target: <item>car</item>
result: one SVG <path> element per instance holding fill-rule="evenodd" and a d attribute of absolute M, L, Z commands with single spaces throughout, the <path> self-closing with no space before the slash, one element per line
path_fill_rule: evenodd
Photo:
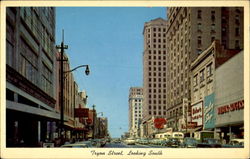
<path fill-rule="evenodd" d="M 72 144 L 65 144 L 60 147 L 65 148 L 88 148 L 92 146 L 86 143 L 74 143 Z"/>
<path fill-rule="evenodd" d="M 227 144 L 222 145 L 223 148 L 244 148 L 244 139 L 231 139 L 229 143 Z"/>
<path fill-rule="evenodd" d="M 165 146 L 175 148 L 180 147 L 181 143 L 180 139 L 176 138 L 170 138 L 167 140 L 166 141 L 164 145 Z"/>
<path fill-rule="evenodd" d="M 87 147 L 96 147 L 94 148 L 99 147 L 100 147 L 96 142 L 92 140 L 87 140 L 89 141 L 82 141 L 73 143 L 76 144 L 85 144 L 89 146 Z"/>
<path fill-rule="evenodd" d="M 198 142 L 195 138 L 187 137 L 185 138 L 184 139 L 182 143 L 181 142 L 181 147 L 188 148 L 193 148 L 197 147 Z"/>
<path fill-rule="evenodd" d="M 136 141 L 135 143 L 135 139 L 129 138 L 127 139 L 125 139 L 124 142 L 128 145 L 135 145 Z"/>
<path fill-rule="evenodd" d="M 202 148 L 218 148 L 222 147 L 222 145 L 218 139 L 210 138 L 204 138 L 204 141 L 202 143 L 198 143 L 197 146 L 197 147 Z"/>
<path fill-rule="evenodd" d="M 145 145 L 149 144 L 149 140 L 146 138 L 142 138 L 141 140 L 140 138 L 139 144 L 141 144 Z"/>

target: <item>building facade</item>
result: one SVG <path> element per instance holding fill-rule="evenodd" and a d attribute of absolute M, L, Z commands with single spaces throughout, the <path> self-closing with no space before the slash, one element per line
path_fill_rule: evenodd
<path fill-rule="evenodd" d="M 131 87 L 129 91 L 129 129 L 130 137 L 138 137 L 140 134 L 140 125 L 142 122 L 142 116 L 143 98 L 143 89 L 140 87 Z"/>
<path fill-rule="evenodd" d="M 198 127 L 202 130 L 214 130 L 214 121 L 215 119 L 213 114 L 214 110 L 214 101 L 215 101 L 214 97 L 216 96 L 215 91 L 215 72 L 217 68 L 235 55 L 239 52 L 239 50 L 231 49 L 226 49 L 220 44 L 218 40 L 215 40 L 208 48 L 201 53 L 191 65 L 191 104 L 190 120 L 186 122 L 195 123 L 196 127 Z"/>
<path fill-rule="evenodd" d="M 59 114 L 55 111 L 56 97 L 56 70 L 55 40 L 55 8 L 51 7 L 7 7 L 6 10 L 6 100 L 6 126 L 7 134 L 6 138 L 7 147 L 17 147 L 21 146 L 28 147 L 32 147 L 41 146 L 40 143 L 53 139 L 56 127 L 56 122 L 60 119 Z"/>
<path fill-rule="evenodd" d="M 143 64 L 143 93 L 144 97 L 143 104 L 143 122 L 145 123 L 153 117 L 159 117 L 166 116 L 167 98 L 167 67 L 166 60 L 167 56 L 166 47 L 166 19 L 158 18 L 145 23 L 143 31 L 144 41 Z"/>
<path fill-rule="evenodd" d="M 173 130 L 178 130 L 180 127 L 180 121 L 183 117 L 183 112 L 191 112 L 190 104 L 187 109 L 183 107 L 183 99 L 188 99 L 190 102 L 191 94 L 190 68 L 191 64 L 204 50 L 208 48 L 215 39 L 220 41 L 220 42 L 225 49 L 243 49 L 243 8 L 235 7 L 171 7 L 167 9 L 167 18 L 168 16 L 167 29 L 167 63 L 168 67 L 167 74 L 168 80 L 167 87 L 169 91 L 167 93 L 167 106 L 168 126 L 176 129 Z"/>
<path fill-rule="evenodd" d="M 215 128 L 215 132 L 218 133 L 218 138 L 226 140 L 227 142 L 234 138 L 244 138 L 244 51 L 241 52 L 232 57 L 232 58 L 216 69 L 215 74 L 215 96 L 214 109 L 215 122 L 214 124 Z"/>

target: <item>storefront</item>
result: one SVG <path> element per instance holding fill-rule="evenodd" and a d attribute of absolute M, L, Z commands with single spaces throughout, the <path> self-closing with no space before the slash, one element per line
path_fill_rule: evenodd
<path fill-rule="evenodd" d="M 216 72 L 215 89 L 215 112 L 214 110 L 216 120 L 215 123 L 215 131 L 219 136 L 219 138 L 227 141 L 227 142 L 234 138 L 244 138 L 244 95 L 243 60 L 243 51 L 233 57 L 221 66 L 217 68 Z"/>

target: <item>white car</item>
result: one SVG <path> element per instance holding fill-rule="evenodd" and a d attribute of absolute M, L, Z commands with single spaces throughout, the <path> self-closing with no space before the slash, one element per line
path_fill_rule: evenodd
<path fill-rule="evenodd" d="M 136 142 L 135 139 L 127 138 L 129 139 L 124 140 L 124 142 L 128 145 L 135 145 Z"/>

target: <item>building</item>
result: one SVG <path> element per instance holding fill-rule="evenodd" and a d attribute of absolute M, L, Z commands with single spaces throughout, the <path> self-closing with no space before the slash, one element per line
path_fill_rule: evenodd
<path fill-rule="evenodd" d="M 215 119 L 214 123 L 215 128 L 215 132 L 218 133 L 218 138 L 224 139 L 227 141 L 234 138 L 244 138 L 244 53 L 242 50 L 241 52 L 232 57 L 232 58 L 216 69 L 215 74 L 215 92 L 214 113 Z"/>
<path fill-rule="evenodd" d="M 86 139 L 86 136 L 88 132 L 88 127 L 87 123 L 89 108 L 86 108 L 87 104 L 87 96 L 85 91 L 83 91 L 79 92 L 78 89 L 76 82 L 75 84 L 75 100 L 74 117 L 74 134 L 73 134 L 75 139 L 77 140 L 81 140 Z"/>
<path fill-rule="evenodd" d="M 143 93 L 144 97 L 143 104 L 143 122 L 145 123 L 153 117 L 157 117 L 166 116 L 167 98 L 167 66 L 166 61 L 167 63 L 166 40 L 166 19 L 158 18 L 145 23 L 143 31 L 144 41 L 143 64 Z"/>
<path fill-rule="evenodd" d="M 187 99 L 189 102 L 191 98 L 191 93 L 190 68 L 191 64 L 204 50 L 210 46 L 212 42 L 216 39 L 220 42 L 225 49 L 243 49 L 243 7 L 171 7 L 167 9 L 167 15 L 168 19 L 166 33 L 167 31 L 167 43 L 166 41 L 167 49 L 167 74 L 168 80 L 167 87 L 169 91 L 167 93 L 167 105 L 168 127 L 172 127 L 175 131 L 181 128 L 180 124 L 183 117 L 183 112 L 191 111 L 190 104 L 187 109 L 183 110 L 183 101 Z"/>
<path fill-rule="evenodd" d="M 60 120 L 60 115 L 55 111 L 56 97 L 56 70 L 55 41 L 55 8 L 51 7 L 7 7 L 6 11 L 6 89 L 6 143 L 7 147 L 32 147 L 41 146 L 41 142 L 53 140 L 55 136 L 56 126 L 56 122 Z"/>
<path fill-rule="evenodd" d="M 239 52 L 239 50 L 231 49 L 226 49 L 220 44 L 218 40 L 215 40 L 212 44 L 199 55 L 194 62 L 191 63 L 191 101 L 190 103 L 191 107 L 190 118 L 187 119 L 182 126 L 184 128 L 186 123 L 191 123 L 196 125 L 196 129 L 200 128 L 200 130 L 214 130 L 214 124 L 211 125 L 212 120 L 216 120 L 214 118 L 210 118 L 211 111 L 213 111 L 213 107 L 215 92 L 215 86 L 216 78 L 215 73 L 216 69 L 232 57 Z M 187 126 L 191 127 L 190 125 L 186 125 Z"/>
<path fill-rule="evenodd" d="M 108 136 L 108 121 L 107 117 L 99 117 L 97 118 L 99 125 L 97 131 L 97 138 L 107 138 Z"/>
<path fill-rule="evenodd" d="M 140 87 L 131 87 L 129 91 L 129 132 L 131 137 L 138 137 L 140 134 L 140 125 L 142 121 L 142 116 L 143 98 L 143 89 Z"/>

